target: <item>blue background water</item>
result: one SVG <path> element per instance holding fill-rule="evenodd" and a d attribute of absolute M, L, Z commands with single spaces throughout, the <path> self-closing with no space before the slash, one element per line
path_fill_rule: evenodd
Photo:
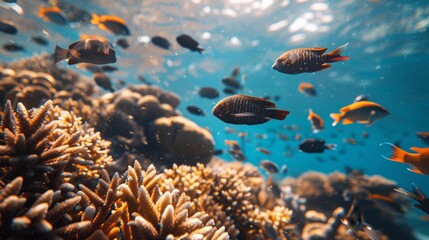
<path fill-rule="evenodd" d="M 394 180 L 402 187 L 409 188 L 414 182 L 429 194 L 428 176 L 418 175 L 408 171 L 406 165 L 385 160 L 380 156 L 389 154 L 389 146 L 378 146 L 384 142 L 399 143 L 405 150 L 412 146 L 428 147 L 415 136 L 416 131 L 429 131 L 429 54 L 429 1 L 345 0 L 341 1 L 301 0 L 271 0 L 251 1 L 247 0 L 133 1 L 94 0 L 73 2 L 87 11 L 120 16 L 126 20 L 132 33 L 128 39 L 131 43 L 131 49 L 123 50 L 116 46 L 120 71 L 111 75 L 113 79 L 125 79 L 128 84 L 139 83 L 136 76 L 143 75 L 150 81 L 164 89 L 178 93 L 182 101 L 179 108 L 184 115 L 212 132 L 218 148 L 225 149 L 224 139 L 239 139 L 236 135 L 225 133 L 225 126 L 249 133 L 245 145 L 245 153 L 249 161 L 257 165 L 261 159 L 270 159 L 280 165 L 285 164 L 289 167 L 289 175 L 296 176 L 306 171 L 313 170 L 325 172 L 343 171 L 345 166 L 362 169 L 368 174 L 379 174 Z M 255 96 L 281 96 L 276 103 L 279 109 L 288 109 L 291 113 L 284 122 L 272 120 L 265 124 L 256 126 L 234 126 L 221 122 L 210 113 L 217 100 L 201 99 L 196 92 L 199 87 L 210 86 L 222 90 L 221 79 L 230 75 L 235 66 L 239 66 L 241 74 L 246 76 L 243 93 Z M 20 15 L 4 7 L 0 8 L 1 18 L 10 19 L 17 23 L 20 33 L 16 36 L 1 35 L 0 44 L 11 40 L 24 45 L 27 50 L 22 53 L 7 53 L 1 49 L 0 61 L 9 62 L 43 52 L 52 53 L 56 44 L 65 47 L 79 38 L 79 33 L 104 35 L 113 42 L 118 38 L 91 25 L 58 26 L 44 21 L 37 16 L 39 6 L 49 6 L 43 1 L 17 1 L 26 13 Z M 348 41 L 349 45 L 344 55 L 351 56 L 349 61 L 334 63 L 330 69 L 310 74 L 291 75 L 283 74 L 270 68 L 274 61 L 284 51 L 299 47 L 328 47 L 328 52 Z M 359 124 L 331 126 L 330 114 L 349 104 L 361 93 L 390 110 L 390 115 L 368 127 Z M 300 125 L 303 138 L 316 137 L 338 145 L 338 150 L 314 155 L 299 152 L 297 148 L 299 141 L 292 140 L 295 133 L 284 129 L 284 125 Z M 175 37 L 183 32 L 192 36 L 207 50 L 201 55 L 182 48 L 175 42 Z M 313 135 L 307 118 L 310 107 L 325 120 L 325 130 Z M 160 49 L 148 42 L 149 38 L 156 35 L 165 36 L 173 45 L 171 51 Z M 304 81 L 314 84 L 319 94 L 315 97 L 307 97 L 297 91 L 299 83 Z M 49 47 L 40 47 L 29 41 L 29 36 L 44 34 L 50 39 Z M 185 110 L 187 105 L 197 105 L 206 111 L 207 117 L 193 116 Z M 358 145 L 343 144 L 342 138 L 356 137 Z M 258 146 L 267 148 L 273 153 L 270 157 L 256 151 Z M 290 139 L 287 143 L 277 138 L 277 133 L 285 133 Z M 90 78 L 89 74 L 73 66 L 68 66 L 63 62 L 60 66 L 77 70 Z M 263 140 L 255 138 L 255 134 L 267 134 L 268 138 Z M 362 131 L 370 133 L 368 140 L 361 137 Z M 221 157 L 231 159 L 226 154 Z"/>

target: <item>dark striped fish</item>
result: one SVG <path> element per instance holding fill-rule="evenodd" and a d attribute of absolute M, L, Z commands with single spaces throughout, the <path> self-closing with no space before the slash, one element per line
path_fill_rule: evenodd
<path fill-rule="evenodd" d="M 277 59 L 271 68 L 283 73 L 293 74 L 297 74 L 307 72 L 314 72 L 322 70 L 331 67 L 331 62 L 335 62 L 347 60 L 350 58 L 347 56 L 341 56 L 342 52 L 344 51 L 348 44 L 348 43 L 339 47 L 331 52 L 324 54 L 327 48 L 301 48 L 290 50 L 284 53 L 279 57 Z"/>
<path fill-rule="evenodd" d="M 212 111 L 214 116 L 227 123 L 236 124 L 240 124 L 253 125 L 265 123 L 271 119 L 283 120 L 289 113 L 288 111 L 275 109 L 276 105 L 272 102 L 266 100 L 262 98 L 253 97 L 239 94 L 224 98 L 216 104 Z"/>

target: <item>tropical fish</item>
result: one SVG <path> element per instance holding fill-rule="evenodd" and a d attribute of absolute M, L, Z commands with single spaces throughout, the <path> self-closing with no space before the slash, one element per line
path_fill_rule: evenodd
<path fill-rule="evenodd" d="M 66 50 L 56 45 L 55 54 L 55 63 L 65 59 L 69 59 L 68 62 L 69 65 L 80 63 L 107 64 L 116 62 L 115 52 L 112 46 L 105 38 L 92 36 L 79 41 L 72 43 Z"/>
<path fill-rule="evenodd" d="M 116 42 L 118 45 L 124 49 L 125 49 L 129 48 L 129 44 L 127 39 L 125 38 L 119 38 Z"/>
<path fill-rule="evenodd" d="M 188 35 L 184 34 L 183 34 L 176 37 L 176 41 L 177 41 L 179 45 L 192 51 L 198 51 L 200 54 L 205 50 L 201 47 L 200 47 L 198 42 Z"/>
<path fill-rule="evenodd" d="M 231 134 L 233 134 L 237 132 L 237 130 L 233 128 L 229 127 L 225 127 L 225 132 Z"/>
<path fill-rule="evenodd" d="M 56 7 L 60 8 L 66 15 L 68 20 L 73 23 L 87 24 L 90 22 L 91 18 L 91 14 L 85 10 L 78 7 L 65 1 L 55 1 Z"/>
<path fill-rule="evenodd" d="M 199 89 L 198 93 L 200 97 L 211 99 L 214 99 L 219 97 L 219 91 L 217 89 L 210 87 L 203 87 Z"/>
<path fill-rule="evenodd" d="M 77 67 L 83 69 L 92 73 L 102 72 L 102 69 L 98 66 L 94 64 L 84 63 L 81 63 L 77 64 Z"/>
<path fill-rule="evenodd" d="M 100 15 L 93 13 L 92 15 L 91 24 L 99 25 L 98 26 L 99 28 L 104 30 L 109 31 L 116 35 L 123 35 L 128 36 L 131 34 L 129 29 L 126 24 L 125 20 L 121 18 L 114 16 L 104 15 Z"/>
<path fill-rule="evenodd" d="M 340 113 L 331 113 L 330 116 L 334 121 L 331 126 L 336 126 L 342 120 L 344 125 L 350 124 L 354 122 L 359 122 L 357 123 L 365 124 L 368 126 L 372 124 L 377 120 L 388 115 L 390 113 L 384 108 L 376 103 L 368 101 L 359 101 L 361 102 L 356 102 L 349 105 L 340 109 Z"/>
<path fill-rule="evenodd" d="M 266 171 L 271 174 L 277 174 L 279 171 L 278 165 L 273 162 L 269 160 L 264 160 L 259 163 L 259 166 Z"/>
<path fill-rule="evenodd" d="M 241 83 L 235 78 L 231 77 L 227 77 L 222 79 L 222 83 L 226 86 L 234 89 L 241 89 L 242 87 Z"/>
<path fill-rule="evenodd" d="M 281 140 L 285 141 L 289 141 L 289 137 L 285 134 L 283 133 L 279 133 L 278 136 Z"/>
<path fill-rule="evenodd" d="M 39 13 L 39 17 L 43 18 L 46 21 L 54 23 L 60 25 L 66 25 L 68 24 L 68 20 L 66 15 L 65 14 L 60 8 L 56 7 L 40 7 Z"/>
<path fill-rule="evenodd" d="M 369 101 L 369 99 L 366 95 L 362 94 L 360 95 L 359 95 L 355 98 L 353 102 L 368 101 Z"/>
<path fill-rule="evenodd" d="M 309 139 L 303 140 L 299 146 L 299 150 L 300 150 L 307 153 L 323 153 L 326 149 L 331 150 L 335 150 L 336 148 L 336 144 L 325 144 L 325 141 L 323 140 L 311 138 Z"/>
<path fill-rule="evenodd" d="M 232 95 L 237 93 L 236 90 L 235 90 L 231 88 L 224 88 L 223 91 L 226 95 L 227 94 Z"/>
<path fill-rule="evenodd" d="M 289 113 L 289 111 L 283 110 L 273 109 L 277 106 L 275 104 L 269 101 L 260 98 L 243 95 L 239 94 L 224 98 L 215 105 L 212 111 L 214 116 L 227 123 L 253 125 L 265 123 L 271 119 L 284 120 Z"/>
<path fill-rule="evenodd" d="M 354 138 L 343 138 L 342 140 L 343 142 L 348 144 L 355 145 L 358 143 L 356 139 Z"/>
<path fill-rule="evenodd" d="M 102 71 L 107 72 L 113 72 L 118 70 L 118 68 L 114 66 L 106 65 L 101 67 Z"/>
<path fill-rule="evenodd" d="M 239 145 L 237 141 L 233 140 L 224 140 L 225 145 L 230 149 L 233 150 L 241 151 L 240 145 Z"/>
<path fill-rule="evenodd" d="M 309 109 L 309 111 L 308 120 L 310 121 L 313 131 L 313 133 L 316 133 L 324 129 L 324 122 L 321 117 L 313 112 L 312 109 Z"/>
<path fill-rule="evenodd" d="M 235 78 L 238 77 L 239 73 L 240 73 L 239 66 L 236 66 L 233 70 L 231 74 L 231 77 Z"/>
<path fill-rule="evenodd" d="M 105 74 L 100 72 L 95 72 L 93 76 L 94 80 L 98 86 L 106 90 L 108 90 L 112 92 L 114 92 L 114 90 L 112 87 L 111 79 L 106 75 Z"/>
<path fill-rule="evenodd" d="M 43 46 L 47 46 L 49 43 L 49 41 L 45 38 L 41 36 L 34 36 L 30 38 L 32 39 L 31 40 L 37 44 Z"/>
<path fill-rule="evenodd" d="M 305 82 L 301 82 L 298 87 L 298 91 L 303 94 L 308 96 L 312 96 L 313 97 L 317 95 L 316 89 L 314 88 L 313 84 Z"/>
<path fill-rule="evenodd" d="M 280 72 L 290 74 L 297 74 L 307 72 L 314 72 L 329 68 L 332 66 L 328 63 L 342 61 L 350 59 L 348 56 L 341 56 L 342 52 L 347 48 L 348 43 L 341 46 L 329 53 L 323 54 L 328 48 L 301 48 L 290 50 L 286 52 L 279 56 L 273 65 L 272 68 Z"/>
<path fill-rule="evenodd" d="M 348 212 L 344 217 L 340 219 L 343 224 L 348 228 L 348 232 L 354 235 L 357 239 L 357 232 L 362 231 L 364 231 L 367 235 L 370 240 L 380 240 L 380 235 L 381 235 L 380 231 L 373 229 L 370 225 L 365 222 L 364 223 L 363 215 L 360 208 L 356 203 L 354 199 L 353 200 L 353 201 Z"/>
<path fill-rule="evenodd" d="M 236 160 L 242 162 L 246 160 L 246 158 L 242 151 L 238 150 L 228 150 L 228 153 Z"/>
<path fill-rule="evenodd" d="M 17 34 L 18 30 L 12 22 L 7 20 L 1 19 L 0 20 L 0 32 L 2 32 L 8 34 L 13 35 Z"/>
<path fill-rule="evenodd" d="M 429 175 L 429 148 L 425 148 L 411 147 L 410 149 L 417 153 L 411 153 L 407 152 L 396 146 L 390 143 L 382 143 L 381 145 L 386 144 L 392 146 L 392 152 L 389 157 L 382 156 L 386 159 L 397 162 L 409 164 L 413 166 L 411 169 L 407 169 L 415 173 Z"/>
<path fill-rule="evenodd" d="M 190 105 L 192 106 L 187 106 L 187 110 L 191 113 L 198 116 L 205 116 L 205 112 L 200 108 L 196 106 Z"/>
<path fill-rule="evenodd" d="M 420 140 L 421 140 L 427 144 L 429 144 L 429 132 L 417 132 L 416 134 Z"/>
<path fill-rule="evenodd" d="M 414 204 L 414 206 L 423 211 L 427 214 L 429 214 L 429 200 L 421 190 L 415 185 L 413 185 L 412 192 L 407 191 L 407 190 L 402 188 L 398 188 L 394 189 L 394 190 L 411 198 L 418 202 L 420 204 Z"/>
<path fill-rule="evenodd" d="M 155 36 L 151 38 L 151 42 L 155 45 L 163 49 L 169 50 L 171 45 L 169 41 L 165 38 L 161 36 Z"/>
<path fill-rule="evenodd" d="M 267 149 L 259 147 L 255 149 L 257 150 L 257 151 L 267 155 L 271 155 L 271 152 Z"/>
<path fill-rule="evenodd" d="M 25 50 L 24 46 L 17 44 L 13 42 L 8 42 L 3 45 L 3 49 L 8 50 L 6 51 L 12 52 L 25 51 Z"/>

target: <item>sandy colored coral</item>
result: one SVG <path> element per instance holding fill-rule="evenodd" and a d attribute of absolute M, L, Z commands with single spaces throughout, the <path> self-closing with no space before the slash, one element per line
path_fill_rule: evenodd
<path fill-rule="evenodd" d="M 176 189 L 169 191 L 162 191 L 158 185 L 161 175 L 157 174 L 154 166 L 152 164 L 145 172 L 136 160 L 134 167 L 129 167 L 127 173 L 126 182 L 120 185 L 121 199 L 127 206 L 127 213 L 122 216 L 122 226 L 125 239 L 208 239 L 228 239 L 228 233 L 226 233 L 224 227 L 217 228 L 214 221 L 207 214 L 202 211 L 195 212 L 191 210 L 192 203 L 187 195 Z"/>
<path fill-rule="evenodd" d="M 209 131 L 200 127 L 193 122 L 181 116 L 177 116 L 173 117 L 158 118 L 152 125 L 147 128 L 148 144 L 151 148 L 150 157 L 154 159 L 159 159 L 160 162 L 167 167 L 171 167 L 172 163 L 192 165 L 199 163 L 207 163 L 211 158 L 213 154 L 214 142 Z"/>
<path fill-rule="evenodd" d="M 0 191 L 0 235 L 5 238 L 10 237 L 14 239 L 56 239 L 63 237 L 70 239 L 76 238 L 80 234 L 90 228 L 89 222 L 86 221 L 72 222 L 67 218 L 67 213 L 71 212 L 81 200 L 81 196 L 74 196 L 60 201 L 59 193 L 52 190 L 48 190 L 35 199 L 27 198 L 22 195 L 22 191 L 24 181 L 22 177 L 17 177 L 3 188 Z"/>
<path fill-rule="evenodd" d="M 179 189 L 187 194 L 194 197 L 193 201 L 197 210 L 206 212 L 216 220 L 216 222 L 226 227 L 232 239 L 265 239 L 272 236 L 272 232 L 279 237 L 281 236 L 281 228 L 289 223 L 291 211 L 284 206 L 279 205 L 270 209 L 265 209 L 264 206 L 260 206 L 257 193 L 264 188 L 264 180 L 262 176 L 255 167 L 249 164 L 235 163 L 228 163 L 218 160 L 216 160 L 207 166 L 200 164 L 192 167 L 183 165 L 179 166 L 175 165 L 172 169 L 167 169 L 162 176 L 161 182 L 162 187 L 166 189 L 172 188 Z M 269 225 L 273 227 L 272 231 L 267 231 Z"/>
<path fill-rule="evenodd" d="M 71 181 L 78 178 L 82 181 L 92 176 L 97 176 L 97 172 L 108 164 L 111 160 L 107 153 L 108 143 L 101 140 L 99 135 L 89 128 L 84 128 L 78 119 L 72 114 L 52 107 L 50 100 L 38 109 L 27 110 L 23 104 L 18 103 L 16 112 L 12 108 L 11 102 L 7 101 L 1 122 L 0 137 L 0 180 L 6 183 L 18 176 L 24 177 L 26 191 L 35 192 L 42 192 L 51 188 L 56 190 L 61 183 Z"/>

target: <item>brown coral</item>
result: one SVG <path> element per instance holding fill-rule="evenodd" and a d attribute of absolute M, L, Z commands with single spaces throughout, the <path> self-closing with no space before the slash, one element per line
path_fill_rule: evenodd
<path fill-rule="evenodd" d="M 228 235 L 225 231 L 225 227 L 216 228 L 214 221 L 205 213 L 200 211 L 193 214 L 191 209 L 192 205 L 188 196 L 176 189 L 169 191 L 161 191 L 158 184 L 161 175 L 156 174 L 156 168 L 152 165 L 145 171 L 142 170 L 140 164 L 136 161 L 133 168 L 129 167 L 127 174 L 127 181 L 119 187 L 121 194 L 121 200 L 126 203 L 128 207 L 127 214 L 122 217 L 122 226 L 125 239 L 191 239 L 195 238 L 214 239 L 228 239 Z"/>
<path fill-rule="evenodd" d="M 27 110 L 22 104 L 18 103 L 17 111 L 12 110 L 11 101 L 7 101 L 1 123 L 0 148 L 0 180 L 6 183 L 18 176 L 23 176 L 25 191 L 36 192 L 43 192 L 49 189 L 57 189 L 61 183 L 70 181 L 74 178 L 85 176 L 97 175 L 97 171 L 102 168 L 111 160 L 106 151 L 108 144 L 104 146 L 98 135 L 91 130 L 83 128 L 78 119 L 73 114 L 62 111 L 58 108 L 52 109 L 50 100 L 38 109 Z"/>
<path fill-rule="evenodd" d="M 231 237 L 235 239 L 264 239 L 274 236 L 279 237 L 282 233 L 281 228 L 288 224 L 292 212 L 283 206 L 279 205 L 270 209 L 265 209 L 264 206 L 259 205 L 258 192 L 263 188 L 264 180 L 256 168 L 249 164 L 235 163 L 227 163 L 217 160 L 205 167 L 202 163 L 192 167 L 183 165 L 179 166 L 175 165 L 172 169 L 166 169 L 161 180 L 163 189 L 167 189 L 172 186 L 192 196 L 197 211 L 204 211 L 214 218 L 218 224 L 225 226 Z"/>
<path fill-rule="evenodd" d="M 76 222 L 70 222 L 66 215 L 81 201 L 81 196 L 74 196 L 60 202 L 59 193 L 51 190 L 46 191 L 33 201 L 22 196 L 21 191 L 23 184 L 23 177 L 17 177 L 3 188 L 0 192 L 0 235 L 5 238 L 13 236 L 14 239 L 56 239 L 61 236 L 71 240 L 91 227 L 88 221 Z"/>

